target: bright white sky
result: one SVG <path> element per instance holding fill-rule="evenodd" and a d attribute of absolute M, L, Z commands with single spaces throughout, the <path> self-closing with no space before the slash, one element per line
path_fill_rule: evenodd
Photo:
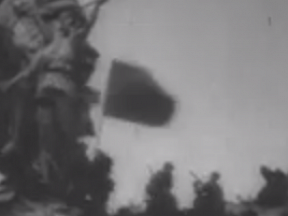
<path fill-rule="evenodd" d="M 102 55 L 98 70 L 102 78 L 96 77 L 90 82 L 95 86 L 107 74 L 112 59 L 117 58 L 138 63 L 151 69 L 155 77 L 178 101 L 177 113 L 171 124 L 164 128 L 147 128 L 105 118 L 101 147 L 111 155 L 115 162 L 113 173 L 116 183 L 116 192 L 111 196 L 110 207 L 115 208 L 130 202 L 142 202 L 144 188 L 149 176 L 149 165 L 155 171 L 167 160 L 173 161 L 176 166 L 175 177 L 175 193 L 182 207 L 191 204 L 192 194 L 191 179 L 187 170 L 193 170 L 198 174 L 205 177 L 213 170 L 219 170 L 222 174 L 222 179 L 227 199 L 234 199 L 239 194 L 245 197 L 254 195 L 263 183 L 258 172 L 259 164 L 267 164 L 287 170 L 288 103 L 288 0 L 239 0 L 235 1 L 225 0 L 112 0 L 101 10 L 100 19 L 91 38 Z M 272 19 L 272 26 L 267 22 L 270 15 Z"/>

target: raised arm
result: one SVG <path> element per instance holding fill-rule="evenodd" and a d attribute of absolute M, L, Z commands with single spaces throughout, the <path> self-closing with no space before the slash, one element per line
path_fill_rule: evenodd
<path fill-rule="evenodd" d="M 42 53 L 40 50 L 32 59 L 29 65 L 12 78 L 7 81 L 0 82 L 0 90 L 2 91 L 6 91 L 15 84 L 19 81 L 30 76 L 32 72 L 36 70 L 36 69 L 41 63 L 42 57 Z"/>

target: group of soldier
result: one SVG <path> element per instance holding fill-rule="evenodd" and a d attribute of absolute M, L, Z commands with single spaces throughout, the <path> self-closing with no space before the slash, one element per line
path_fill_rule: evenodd
<path fill-rule="evenodd" d="M 49 184 L 51 180 L 51 169 L 61 170 L 57 173 L 65 175 L 67 169 L 69 150 L 76 143 L 79 136 L 94 132 L 93 128 L 87 133 L 87 125 L 91 125 L 88 113 L 89 104 L 96 102 L 98 93 L 94 91 L 86 85 L 95 68 L 95 64 L 100 54 L 88 43 L 87 38 L 95 21 L 99 8 L 106 0 L 94 0 L 94 9 L 89 16 L 77 0 L 1 0 L 0 5 L 0 162 L 1 172 L 11 176 L 13 172 L 18 183 L 20 172 L 24 173 L 24 168 L 30 167 L 41 176 L 41 182 Z M 7 160 L 6 167 L 2 168 Z"/>
<path fill-rule="evenodd" d="M 200 179 L 192 173 L 194 177 L 196 177 L 196 181 L 194 181 L 194 189 L 196 197 L 195 197 L 193 206 L 194 212 L 193 216 L 194 215 L 200 215 L 204 216 L 215 215 L 224 216 L 225 214 L 225 204 L 224 195 L 222 189 L 222 188 L 219 183 L 220 175 L 218 172 L 212 172 L 209 179 L 205 182 Z"/>
<path fill-rule="evenodd" d="M 265 180 L 265 184 L 261 191 L 259 193 L 256 200 L 257 204 L 263 206 L 272 208 L 282 206 L 288 203 L 288 185 L 287 174 L 286 174 L 282 171 L 278 169 L 272 170 L 272 169 L 265 166 L 262 166 L 260 170 L 261 174 Z"/>
<path fill-rule="evenodd" d="M 226 215 L 225 201 L 222 189 L 219 183 L 220 176 L 218 172 L 213 172 L 210 176 L 208 181 L 204 182 L 200 179 L 193 173 L 190 173 L 197 179 L 194 183 L 194 188 L 196 196 L 193 207 L 195 215 L 201 215 L 205 216 L 212 215 Z M 274 170 L 264 165 L 260 167 L 260 172 L 263 177 L 265 181 L 265 184 L 253 201 L 251 201 L 251 205 L 257 206 L 260 208 L 280 208 L 287 205 L 288 199 L 288 179 L 287 175 L 282 171 L 278 169 Z M 253 209 L 248 209 L 243 215 L 258 215 Z"/>

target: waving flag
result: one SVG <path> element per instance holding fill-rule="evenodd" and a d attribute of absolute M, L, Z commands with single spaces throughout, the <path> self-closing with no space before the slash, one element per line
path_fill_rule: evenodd
<path fill-rule="evenodd" d="M 106 91 L 106 97 L 104 107 L 104 115 L 122 120 L 150 126 L 162 126 L 169 122 L 174 112 L 175 106 L 173 98 L 165 92 L 163 88 L 154 80 L 147 69 L 120 61 L 115 60 L 112 65 L 108 82 L 108 87 Z"/>

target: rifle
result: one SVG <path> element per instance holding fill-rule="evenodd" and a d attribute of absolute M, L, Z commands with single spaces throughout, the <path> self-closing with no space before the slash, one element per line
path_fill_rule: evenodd
<path fill-rule="evenodd" d="M 91 31 L 97 20 L 99 13 L 100 7 L 109 0 L 95 0 L 94 2 L 92 1 L 88 3 L 81 7 L 86 7 L 92 5 L 90 4 L 95 4 L 95 5 L 91 13 L 91 15 L 89 19 L 88 17 L 88 21 L 84 30 L 82 33 L 82 39 L 87 39 Z"/>
<path fill-rule="evenodd" d="M 32 70 L 33 71 L 36 67 L 38 62 L 36 61 L 40 60 L 39 55 L 39 53 L 36 53 L 32 59 L 32 62 L 25 68 L 16 75 L 7 81 L 4 81 L 0 82 L 0 88 L 2 91 L 6 91 L 16 83 L 24 78 L 29 76 Z M 36 8 L 33 8 L 31 12 L 30 13 L 30 17 L 34 20 L 42 34 L 44 41 L 45 44 L 49 43 L 52 39 L 52 35 L 50 31 L 48 30 L 46 25 L 42 20 L 40 16 L 39 12 L 37 12 Z"/>
<path fill-rule="evenodd" d="M 201 180 L 198 175 L 193 172 L 194 171 L 189 171 L 189 174 L 197 181 L 201 182 Z"/>

